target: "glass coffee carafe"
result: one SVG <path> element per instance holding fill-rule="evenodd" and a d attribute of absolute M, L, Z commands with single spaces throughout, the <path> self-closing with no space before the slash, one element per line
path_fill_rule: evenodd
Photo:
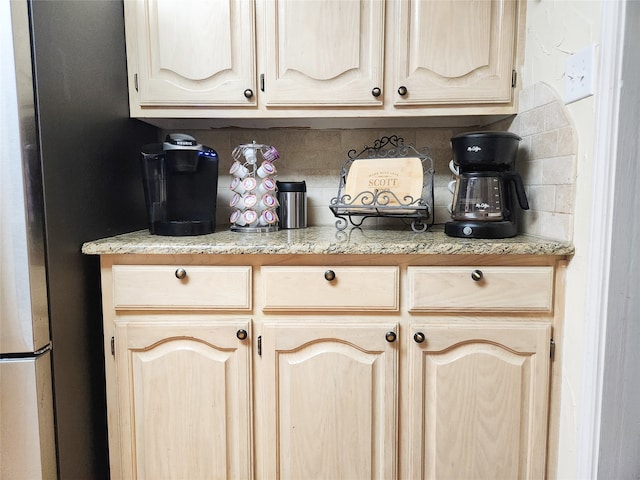
<path fill-rule="evenodd" d="M 475 173 L 471 174 L 459 174 L 455 188 L 451 215 L 454 220 L 470 220 L 493 221 L 500 221 L 504 219 L 503 204 L 503 181 L 499 175 L 484 173 Z"/>

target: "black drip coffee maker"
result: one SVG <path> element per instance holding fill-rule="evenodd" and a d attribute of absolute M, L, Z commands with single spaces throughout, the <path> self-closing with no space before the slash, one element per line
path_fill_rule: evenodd
<path fill-rule="evenodd" d="M 215 229 L 215 221 L 218 175 L 218 155 L 212 148 L 198 144 L 194 137 L 184 134 L 175 133 L 167 135 L 164 143 L 150 144 L 142 147 L 141 158 L 143 179 L 150 234 L 176 236 L 198 235 L 212 233 Z"/>
<path fill-rule="evenodd" d="M 451 140 L 453 155 L 453 168 L 457 174 L 451 212 L 452 221 L 445 223 L 445 233 L 450 236 L 468 238 L 484 238 L 489 239 L 511 237 L 517 235 L 516 212 L 516 198 L 520 207 L 526 211 L 529 207 L 521 177 L 515 170 L 515 164 L 520 136 L 507 132 L 472 132 L 455 136 Z"/>

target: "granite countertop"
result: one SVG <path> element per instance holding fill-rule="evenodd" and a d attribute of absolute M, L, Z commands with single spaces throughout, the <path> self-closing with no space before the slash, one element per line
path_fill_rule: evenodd
<path fill-rule="evenodd" d="M 82 248 L 83 254 L 96 255 L 125 254 L 373 254 L 380 254 L 487 255 L 540 255 L 569 256 L 574 254 L 574 246 L 569 243 L 520 234 L 514 238 L 491 240 L 453 238 L 446 235 L 442 225 L 434 225 L 425 232 L 416 233 L 409 228 L 381 229 L 374 227 L 350 227 L 340 232 L 333 226 L 315 226 L 302 229 L 284 230 L 266 233 L 233 232 L 221 226 L 214 234 L 184 237 L 173 237 L 152 235 L 146 230 L 129 233 L 85 243 Z"/>

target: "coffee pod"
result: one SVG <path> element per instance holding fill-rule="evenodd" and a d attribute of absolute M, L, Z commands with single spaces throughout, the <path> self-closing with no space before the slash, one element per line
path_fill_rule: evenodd
<path fill-rule="evenodd" d="M 246 192 L 252 192 L 256 189 L 257 185 L 257 180 L 253 177 L 248 177 L 243 179 L 242 183 L 243 187 Z"/>
<path fill-rule="evenodd" d="M 239 224 L 239 223 L 242 219 L 242 212 L 239 210 L 235 210 L 231 213 L 230 218 L 230 223 L 233 224 Z"/>
<path fill-rule="evenodd" d="M 241 210 L 245 209 L 244 204 L 243 196 L 236 192 L 232 196 L 229 203 L 230 207 Z"/>
<path fill-rule="evenodd" d="M 278 220 L 276 213 L 272 210 L 271 209 L 267 209 L 261 213 L 259 220 L 259 224 L 263 226 L 270 226 L 276 224 Z"/>
<path fill-rule="evenodd" d="M 255 165 L 257 161 L 256 152 L 256 148 L 254 147 L 245 147 L 243 151 L 244 158 L 245 158 L 247 163 L 251 165 Z"/>
<path fill-rule="evenodd" d="M 245 194 L 242 199 L 243 200 L 244 208 L 248 208 L 250 209 L 255 207 L 258 202 L 258 199 L 256 195 L 252 194 Z"/>
<path fill-rule="evenodd" d="M 233 191 L 242 194 L 246 191 L 242 183 L 242 180 L 238 177 L 233 177 L 229 188 Z"/>
<path fill-rule="evenodd" d="M 271 194 L 275 193 L 276 187 L 276 183 L 272 178 L 268 177 L 263 179 L 259 185 L 258 185 L 257 190 L 260 194 L 273 193 Z"/>
<path fill-rule="evenodd" d="M 271 146 L 264 152 L 263 153 L 263 158 L 271 163 L 279 158 L 279 154 L 275 147 Z"/>
<path fill-rule="evenodd" d="M 272 175 L 276 173 L 276 170 L 272 163 L 268 161 L 264 161 L 261 165 L 257 170 L 257 174 L 260 178 L 264 178 L 268 176 Z"/>
<path fill-rule="evenodd" d="M 264 209 L 274 209 L 279 205 L 275 196 L 269 193 L 268 193 L 264 195 L 263 195 L 260 201 L 260 207 Z"/>
<path fill-rule="evenodd" d="M 242 219 L 244 223 L 244 225 L 256 225 L 258 222 L 258 213 L 253 210 L 246 210 L 242 215 Z"/>
<path fill-rule="evenodd" d="M 248 175 L 249 171 L 246 167 L 236 160 L 232 165 L 229 171 L 229 173 L 235 176 L 240 178 L 244 178 Z"/>

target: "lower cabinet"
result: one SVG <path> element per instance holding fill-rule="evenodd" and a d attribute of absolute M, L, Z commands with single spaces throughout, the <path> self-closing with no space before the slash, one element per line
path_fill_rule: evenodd
<path fill-rule="evenodd" d="M 561 321 L 562 310 L 556 294 L 563 282 L 555 259 L 529 258 L 519 266 L 499 258 L 490 266 L 485 258 L 478 259 L 481 266 L 446 265 L 410 264 L 403 258 L 385 257 L 382 266 L 376 256 L 352 258 L 336 264 L 336 255 L 312 259 L 300 266 L 300 256 L 278 258 L 277 266 L 269 256 L 246 260 L 246 256 L 137 256 L 133 259 L 115 255 L 102 259 L 102 273 L 111 476 L 115 479 L 324 479 L 429 480 L 550 478 L 548 464 L 550 400 L 553 396 L 551 348 L 553 331 Z"/>
<path fill-rule="evenodd" d="M 410 332 L 413 342 L 409 346 L 409 368 L 407 426 L 410 432 L 407 448 L 410 479 L 540 479 L 545 477 L 545 464 L 549 382 L 551 327 L 547 324 L 461 324 L 426 323 L 411 325 Z"/>
<path fill-rule="evenodd" d="M 302 320 L 296 323 L 265 323 L 262 332 L 263 379 L 265 386 L 265 427 L 263 431 L 267 467 L 263 478 L 276 479 L 395 479 L 397 448 L 397 405 L 398 379 L 397 324 L 384 323 L 370 324 L 365 321 L 349 324 L 307 324 Z"/>
<path fill-rule="evenodd" d="M 177 319 L 137 318 L 133 321 L 119 323 L 116 328 L 116 357 L 118 381 L 120 430 L 120 447 L 123 478 L 162 479 L 251 478 L 252 464 L 251 357 L 250 322 L 218 320 L 199 322 L 182 317 Z"/>

